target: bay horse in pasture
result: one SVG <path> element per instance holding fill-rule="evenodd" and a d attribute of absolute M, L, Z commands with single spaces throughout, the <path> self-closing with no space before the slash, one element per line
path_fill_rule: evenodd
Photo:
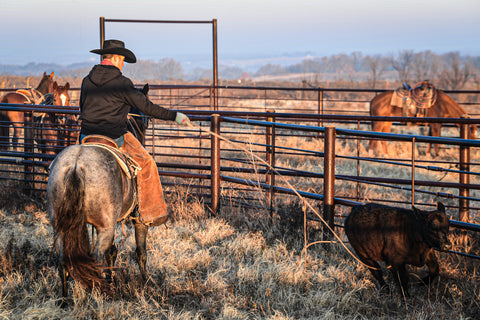
<path fill-rule="evenodd" d="M 51 112 L 46 112 L 42 113 L 34 113 L 34 117 L 35 139 L 37 143 L 37 147 L 41 153 L 54 155 L 58 153 L 67 143 L 66 139 L 70 139 L 66 128 L 77 122 L 76 121 L 76 116 L 69 114 L 64 115 Z M 63 86 L 59 86 L 56 81 L 53 84 L 53 92 L 46 95 L 46 98 L 42 105 L 49 105 L 67 107 L 71 106 L 71 103 L 69 93 L 70 86 L 68 82 Z"/>
<path fill-rule="evenodd" d="M 53 91 L 53 82 L 54 71 L 48 76 L 45 71 L 39 84 L 36 89 L 26 89 L 18 90 L 15 92 L 10 92 L 6 94 L 1 98 L 0 103 L 19 104 L 40 104 L 45 100 L 45 96 Z M 24 125 L 24 112 L 2 110 L 0 113 L 0 149 L 7 150 L 9 143 L 9 127 L 12 126 L 14 130 L 12 138 L 12 146 L 18 146 L 18 141 L 21 135 L 22 129 Z"/>
<path fill-rule="evenodd" d="M 49 217 L 55 232 L 54 246 L 59 256 L 59 263 L 58 267 L 62 285 L 62 296 L 67 299 L 69 277 L 80 283 L 87 289 L 99 288 L 102 293 L 111 294 L 111 288 L 104 274 L 114 266 L 117 252 L 114 242 L 116 223 L 126 220 L 133 221 L 135 229 L 136 251 L 136 260 L 144 283 L 147 279 L 146 266 L 147 255 L 146 242 L 148 226 L 140 221 L 135 215 L 137 204 L 136 167 L 134 162 L 130 157 L 119 151 L 114 140 L 102 136 L 94 135 L 83 138 L 82 144 L 68 146 L 59 153 L 51 164 L 47 187 L 47 200 Z M 90 243 L 87 224 L 92 225 L 96 231 L 96 241 Z M 97 142 L 101 138 L 107 145 Z"/>
<path fill-rule="evenodd" d="M 400 117 L 404 116 L 419 117 L 454 118 L 469 117 L 464 109 L 453 99 L 441 90 L 436 89 L 436 98 L 430 107 L 420 109 L 410 108 L 405 111 L 402 107 L 398 107 L 391 104 L 393 94 L 393 90 L 386 91 L 378 95 L 371 100 L 370 107 L 370 116 L 389 116 Z M 371 154 L 375 151 L 378 155 L 380 151 L 384 155 L 388 155 L 387 145 L 385 140 L 370 140 L 369 147 L 369 153 Z M 379 132 L 389 133 L 392 125 L 392 121 L 372 121 L 372 130 Z M 441 131 L 442 123 L 429 123 L 429 136 L 440 137 Z M 475 139 L 476 135 L 477 125 L 473 124 L 469 126 L 469 139 Z M 439 146 L 435 144 L 434 156 L 438 156 L 439 150 Z M 431 143 L 427 147 L 426 153 L 430 155 L 431 149 Z M 422 90 L 422 86 L 416 86 L 413 90 Z M 379 151 L 379 143 L 381 147 Z"/>

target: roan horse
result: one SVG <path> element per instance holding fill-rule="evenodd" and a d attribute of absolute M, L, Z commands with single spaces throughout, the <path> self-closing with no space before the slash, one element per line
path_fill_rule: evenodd
<path fill-rule="evenodd" d="M 136 251 L 136 256 L 143 282 L 147 279 L 146 266 L 147 255 L 146 248 L 146 239 L 148 231 L 148 226 L 135 219 L 134 214 L 137 203 L 136 191 L 135 166 L 130 166 L 131 162 L 128 157 L 122 153 L 113 152 L 105 146 L 94 143 L 85 143 L 70 146 L 62 150 L 51 164 L 47 188 L 47 198 L 49 217 L 55 231 L 55 248 L 59 255 L 59 272 L 62 284 L 62 294 L 65 299 L 69 290 L 67 282 L 69 275 L 89 290 L 96 288 L 107 294 L 111 293 L 108 282 L 102 273 L 114 266 L 117 250 L 114 243 L 115 227 L 118 222 L 128 219 L 133 221 L 135 229 Z M 90 244 L 88 233 L 87 224 L 94 226 L 97 236 L 94 244 Z M 118 159 L 126 160 L 127 165 L 123 164 Z M 112 139 L 111 143 L 116 144 Z"/>
<path fill-rule="evenodd" d="M 18 90 L 15 92 L 11 92 L 6 94 L 1 98 L 0 103 L 23 104 L 39 104 L 44 101 L 46 94 L 53 92 L 53 81 L 54 71 L 48 76 L 45 71 L 42 78 L 36 89 L 24 90 Z M 24 125 L 24 113 L 16 111 L 0 111 L 0 149 L 8 149 L 9 141 L 9 126 L 12 125 L 14 129 L 12 140 L 12 146 L 18 146 L 18 139 L 20 138 L 22 129 Z"/>
<path fill-rule="evenodd" d="M 37 147 L 40 152 L 48 154 L 56 154 L 66 145 L 68 136 L 65 127 L 76 122 L 76 117 L 73 115 L 58 115 L 52 112 L 45 112 L 38 115 L 34 114 L 35 139 L 37 143 Z M 59 86 L 55 80 L 53 86 L 53 90 L 52 94 L 47 94 L 44 103 L 41 105 L 50 105 L 66 107 L 71 105 L 69 93 L 70 86 L 68 82 L 63 86 Z"/>
<path fill-rule="evenodd" d="M 408 112 L 409 116 L 419 116 L 441 118 L 452 118 L 469 117 L 464 109 L 453 99 L 441 90 L 436 89 L 436 99 L 434 103 L 430 108 L 421 109 L 425 111 L 419 115 L 416 112 L 412 113 Z M 370 116 L 393 116 L 400 117 L 404 116 L 404 112 L 401 107 L 390 105 L 394 91 L 390 90 L 382 93 L 373 98 L 370 104 Z M 372 121 L 372 131 L 389 133 L 392 125 L 392 121 Z M 379 150 L 378 144 L 381 144 L 381 151 L 384 155 L 388 155 L 386 140 L 371 140 L 369 144 L 369 151 L 371 154 L 374 150 L 378 155 Z M 442 123 L 429 123 L 429 136 L 440 137 L 441 131 Z M 475 139 L 476 135 L 477 125 L 473 124 L 469 128 L 470 139 Z M 435 148 L 434 156 L 438 156 L 439 150 L 439 146 L 435 143 Z M 426 152 L 428 155 L 431 151 L 431 144 L 429 144 Z M 415 89 L 421 90 L 420 87 Z"/>
<path fill-rule="evenodd" d="M 55 231 L 55 246 L 59 256 L 59 272 L 62 284 L 62 296 L 67 297 L 68 290 L 67 283 L 69 275 L 89 290 L 95 287 L 108 294 L 109 290 L 107 281 L 103 275 L 107 265 L 113 268 L 117 250 L 114 244 L 115 227 L 118 222 L 129 218 L 136 204 L 136 188 L 132 173 L 123 169 L 119 164 L 115 155 L 104 147 L 93 144 L 71 145 L 61 151 L 52 163 L 47 186 L 47 197 L 49 217 Z M 136 258 L 143 280 L 146 280 L 146 239 L 148 227 L 134 219 L 136 246 Z M 87 223 L 95 226 L 97 237 L 92 251 L 88 234 Z"/>

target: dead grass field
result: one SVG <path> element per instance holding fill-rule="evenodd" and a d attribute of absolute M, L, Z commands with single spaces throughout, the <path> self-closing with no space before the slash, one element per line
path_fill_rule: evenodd
<path fill-rule="evenodd" d="M 436 253 L 441 265 L 440 278 L 429 286 L 420 285 L 420 279 L 427 271 L 422 268 L 411 268 L 411 298 L 405 300 L 396 292 L 391 273 L 385 272 L 393 292 L 378 292 L 373 278 L 365 267 L 361 265 L 338 242 L 311 246 L 305 264 L 302 204 L 295 199 L 278 203 L 278 213 L 271 220 L 265 203 L 264 209 L 248 209 L 224 203 L 217 218 L 210 216 L 201 200 L 194 197 L 187 188 L 166 187 L 167 201 L 172 218 L 166 225 L 150 229 L 148 239 L 148 262 L 149 280 L 143 288 L 140 284 L 140 275 L 134 259 L 134 240 L 133 229 L 128 223 L 124 226 L 126 237 L 118 227 L 116 241 L 119 248 L 115 278 L 115 295 L 110 300 L 96 293 L 87 293 L 75 282 L 70 283 L 73 302 L 66 310 L 57 306 L 60 296 L 60 280 L 57 274 L 55 257 L 52 253 L 53 233 L 47 217 L 45 199 L 27 197 L 18 192 L 19 187 L 13 182 L 2 182 L 0 188 L 0 318 L 13 319 L 298 319 L 477 319 L 480 311 L 480 265 L 478 261 L 450 254 Z M 369 170 L 375 175 L 409 178 L 409 170 L 394 171 L 390 166 L 375 167 L 366 164 L 361 168 L 365 174 Z M 306 170 L 321 170 L 322 163 L 285 157 L 279 160 L 279 165 L 297 166 Z M 478 236 L 474 236 L 467 245 L 456 241 L 456 234 L 451 234 L 455 250 L 479 254 Z M 283 143 L 302 148 L 323 148 L 319 141 L 289 141 Z M 319 223 L 310 221 L 308 225 L 309 242 L 320 240 Z M 355 171 L 356 167 L 345 160 L 338 160 L 337 165 L 341 174 Z M 382 197 L 405 202 L 409 193 L 390 191 Z M 297 182 L 292 178 L 295 187 L 316 189 L 315 182 L 307 179 Z M 383 191 L 374 187 L 361 189 L 366 200 Z M 337 154 L 352 154 L 354 146 L 338 144 Z M 350 185 L 338 183 L 337 193 L 347 195 L 353 191 Z M 426 196 L 418 200 L 434 203 L 436 199 Z M 444 159 L 457 156 L 447 150 L 443 155 Z M 454 175 L 447 175 L 441 179 L 456 181 Z M 259 190 L 257 199 L 265 199 Z M 339 213 L 344 213 L 347 209 L 339 207 Z M 405 148 L 400 146 L 397 152 L 403 152 Z M 434 173 L 440 178 L 444 173 Z M 345 239 L 340 228 L 340 236 Z"/>

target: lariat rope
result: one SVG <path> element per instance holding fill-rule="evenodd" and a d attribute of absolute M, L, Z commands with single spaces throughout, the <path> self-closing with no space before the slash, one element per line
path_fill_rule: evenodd
<path fill-rule="evenodd" d="M 414 103 L 415 107 L 421 109 L 427 109 L 434 105 L 436 101 L 436 90 L 434 86 L 426 81 L 424 81 L 416 84 L 413 88 L 409 90 L 411 98 Z M 416 89 L 422 88 L 420 87 L 424 87 L 420 94 L 417 93 Z"/>
<path fill-rule="evenodd" d="M 140 128 L 138 124 L 132 117 L 145 117 L 142 115 L 140 115 L 132 113 L 128 113 L 129 118 L 127 118 L 128 123 L 134 128 L 139 135 L 140 136 L 136 139 L 141 138 L 141 140 L 143 140 L 145 136 L 145 134 Z"/>
<path fill-rule="evenodd" d="M 264 160 L 243 146 L 239 146 L 240 149 L 259 161 L 275 172 L 294 192 L 297 197 L 304 203 L 304 207 L 307 207 L 314 212 L 316 216 L 320 219 L 323 224 L 328 227 L 329 230 L 350 255 L 361 264 L 365 266 L 370 269 L 379 270 L 379 269 L 368 265 L 363 262 L 356 257 L 353 253 L 345 244 L 340 237 L 326 222 L 322 217 L 305 198 L 301 196 L 299 192 L 288 182 L 284 176 L 279 173 L 276 169 Z M 203 131 L 212 135 L 228 143 L 237 147 L 238 143 L 236 143 L 224 137 L 209 130 L 193 124 L 192 122 L 188 121 L 187 124 L 190 128 Z M 308 247 L 314 244 L 323 243 L 331 243 L 333 242 L 317 241 L 305 246 L 301 253 L 301 257 Z"/>

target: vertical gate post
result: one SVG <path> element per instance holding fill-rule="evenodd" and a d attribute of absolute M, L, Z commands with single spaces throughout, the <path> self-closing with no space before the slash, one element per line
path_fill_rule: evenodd
<path fill-rule="evenodd" d="M 219 139 L 220 131 L 220 116 L 217 114 L 213 114 L 211 117 L 211 132 L 215 133 L 211 135 L 211 209 L 213 214 L 216 215 L 218 212 L 219 207 L 220 187 L 220 137 Z"/>
<path fill-rule="evenodd" d="M 319 88 L 318 95 L 318 113 L 319 115 L 323 115 L 323 88 Z M 318 125 L 319 127 L 323 126 L 323 117 L 319 120 Z"/>
<path fill-rule="evenodd" d="M 214 106 L 214 110 L 218 112 L 218 63 L 217 42 L 217 19 L 213 19 L 212 22 L 212 26 L 213 58 L 213 90 Z"/>
<path fill-rule="evenodd" d="M 34 186 L 33 181 L 35 180 L 33 171 L 34 149 L 33 114 L 32 110 L 24 113 L 24 158 L 25 162 L 24 169 L 24 193 L 30 194 Z"/>
<path fill-rule="evenodd" d="M 470 171 L 470 146 L 460 146 L 460 171 L 459 183 L 466 185 L 470 183 L 470 175 L 467 173 L 462 172 L 464 171 Z M 469 200 L 460 198 L 459 201 L 459 221 L 469 222 Z M 461 124 L 460 130 L 460 134 L 462 139 L 469 139 L 469 125 L 464 123 L 465 124 Z M 469 189 L 464 187 L 459 187 L 459 195 L 463 197 L 469 197 Z"/>
<path fill-rule="evenodd" d="M 274 124 L 270 127 L 266 127 L 266 161 L 269 166 L 267 170 L 266 179 L 266 184 L 270 185 L 270 187 L 267 199 L 269 203 L 270 209 L 270 216 L 273 216 L 274 191 L 275 179 L 275 173 L 274 169 L 275 163 L 275 126 Z M 268 122 L 274 122 L 274 118 L 270 116 L 266 118 Z M 269 110 L 266 112 L 272 113 L 276 112 L 273 110 Z"/>
<path fill-rule="evenodd" d="M 105 19 L 104 17 L 100 17 L 99 19 L 100 35 L 100 48 L 103 48 L 103 43 L 105 39 Z M 101 60 L 101 57 L 100 58 Z"/>
<path fill-rule="evenodd" d="M 323 217 L 333 231 L 334 227 L 334 211 L 335 207 L 334 203 L 335 183 L 335 142 L 336 134 L 335 127 L 331 126 L 327 126 L 325 129 L 324 152 L 324 204 Z M 324 226 L 323 230 L 328 231 L 323 233 L 324 240 L 331 238 L 331 231 Z"/>

